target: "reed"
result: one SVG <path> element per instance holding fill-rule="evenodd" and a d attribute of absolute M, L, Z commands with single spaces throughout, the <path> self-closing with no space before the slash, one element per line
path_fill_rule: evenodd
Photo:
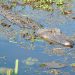
<path fill-rule="evenodd" d="M 16 58 L 15 67 L 14 71 L 15 75 L 18 75 L 18 70 L 19 60 L 17 59 Z"/>

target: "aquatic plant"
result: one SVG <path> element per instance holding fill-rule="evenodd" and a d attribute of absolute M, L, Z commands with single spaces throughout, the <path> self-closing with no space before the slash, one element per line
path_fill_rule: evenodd
<path fill-rule="evenodd" d="M 23 0 L 24 3 L 27 4 L 31 5 L 33 8 L 38 8 L 44 10 L 50 11 L 53 10 L 52 6 L 50 6 L 54 3 L 58 5 L 63 5 L 65 2 L 65 0 Z M 67 1 L 66 0 L 66 2 L 67 2 Z M 22 2 L 22 4 L 23 4 L 23 3 Z"/>
<path fill-rule="evenodd" d="M 33 9 L 38 9 L 42 10 L 51 11 L 51 12 L 55 10 L 54 6 L 53 8 L 54 4 L 56 8 L 56 5 L 61 11 L 61 13 L 66 14 L 64 15 L 71 14 L 73 12 L 70 10 L 66 10 L 71 8 L 67 6 L 69 5 L 66 5 L 72 2 L 72 0 L 13 0 L 11 1 L 10 1 L 9 5 L 8 3 L 9 7 L 6 5 L 5 6 L 6 9 L 11 9 L 11 8 L 16 6 L 17 4 L 23 6 L 29 5 L 33 7 Z M 7 2 L 2 2 L 5 4 Z M 10 0 L 5 0 L 8 1 Z"/>
<path fill-rule="evenodd" d="M 0 70 L 0 74 L 4 74 L 11 75 L 13 73 L 13 69 L 11 68 L 1 67 Z"/>
<path fill-rule="evenodd" d="M 42 68 L 48 66 L 45 64 L 40 64 L 41 69 Z"/>
<path fill-rule="evenodd" d="M 61 5 L 64 4 L 64 0 L 55 0 L 55 1 L 57 5 Z"/>
<path fill-rule="evenodd" d="M 73 63 L 69 66 L 75 67 L 75 63 Z"/>
<path fill-rule="evenodd" d="M 14 71 L 15 75 L 18 75 L 18 70 L 19 60 L 17 59 L 16 58 L 15 67 Z"/>
<path fill-rule="evenodd" d="M 65 53 L 65 49 L 61 48 L 54 48 L 51 50 L 46 50 L 43 52 L 49 55 L 54 55 L 61 56 L 65 56 L 66 54 Z"/>
<path fill-rule="evenodd" d="M 54 68 L 58 69 L 56 68 L 62 68 L 67 66 L 67 64 L 62 63 L 54 61 L 50 62 L 48 62 L 40 64 L 40 67 L 45 68 L 52 69 L 56 69 Z"/>
<path fill-rule="evenodd" d="M 39 61 L 37 58 L 28 57 L 25 62 L 24 60 L 23 62 L 27 65 L 33 65 Z"/>
<path fill-rule="evenodd" d="M 62 73 L 61 70 L 55 69 L 50 69 L 52 70 L 47 70 L 46 73 L 49 74 L 58 75 Z"/>
<path fill-rule="evenodd" d="M 20 60 L 16 59 L 15 64 L 15 68 L 14 69 L 12 68 L 1 67 L 0 70 L 0 74 L 4 74 L 3 75 L 5 74 L 10 75 L 15 74 L 13 75 L 18 75 L 18 65 L 19 61 Z"/>

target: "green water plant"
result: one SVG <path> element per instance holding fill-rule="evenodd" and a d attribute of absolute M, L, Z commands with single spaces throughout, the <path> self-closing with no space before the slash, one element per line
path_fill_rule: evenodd
<path fill-rule="evenodd" d="M 0 74 L 4 75 L 7 74 L 5 75 L 10 75 L 15 74 L 13 75 L 18 75 L 18 65 L 19 61 L 20 60 L 16 59 L 15 66 L 14 70 L 13 68 L 1 67 L 0 70 Z"/>
<path fill-rule="evenodd" d="M 45 64 L 40 64 L 41 69 L 42 68 L 48 66 Z"/>
<path fill-rule="evenodd" d="M 15 67 L 14 71 L 15 75 L 18 75 L 18 70 L 19 60 L 17 59 L 16 58 Z"/>
<path fill-rule="evenodd" d="M 33 65 L 39 61 L 37 58 L 28 57 L 27 59 L 23 61 L 26 65 L 31 65 L 29 66 Z"/>
<path fill-rule="evenodd" d="M 57 6 L 62 6 L 66 8 L 68 6 L 66 5 L 65 7 L 65 4 L 67 4 L 73 1 L 71 0 L 12 0 L 11 2 L 11 6 L 14 7 L 18 4 L 24 6 L 29 5 L 33 7 L 33 9 L 39 9 L 49 11 L 53 11 L 54 9 L 53 5 L 54 6 L 56 7 Z M 0 3 L 5 3 L 6 1 L 10 1 L 8 0 L 1 0 Z M 60 9 L 60 8 L 59 7 L 59 9 Z M 63 8 L 62 7 L 62 9 L 63 9 Z"/>
<path fill-rule="evenodd" d="M 56 4 L 59 5 L 63 5 L 64 4 L 64 0 L 55 0 Z"/>

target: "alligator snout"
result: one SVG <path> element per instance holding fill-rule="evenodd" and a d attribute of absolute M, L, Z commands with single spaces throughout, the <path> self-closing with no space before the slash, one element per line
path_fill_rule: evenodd
<path fill-rule="evenodd" d="M 72 41 L 65 35 L 59 30 L 61 29 L 54 28 L 52 29 L 39 29 L 37 32 L 38 36 L 39 36 L 45 40 L 50 43 L 57 44 L 55 43 L 62 45 L 66 47 L 72 48 L 73 46 L 73 41 Z"/>
<path fill-rule="evenodd" d="M 73 45 L 73 41 L 66 41 L 62 44 L 66 47 L 73 48 L 74 44 Z"/>

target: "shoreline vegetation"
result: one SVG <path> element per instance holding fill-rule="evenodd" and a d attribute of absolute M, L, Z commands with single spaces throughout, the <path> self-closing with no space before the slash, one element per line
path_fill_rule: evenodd
<path fill-rule="evenodd" d="M 5 6 L 7 10 L 8 9 L 14 7 L 17 5 L 19 5 L 24 6 L 29 5 L 33 7 L 33 9 L 38 9 L 48 11 L 54 11 L 54 7 L 52 6 L 54 6 L 58 7 L 63 14 L 68 15 L 66 14 L 71 14 L 72 12 L 71 8 L 70 10 L 71 6 L 72 0 L 9 0 L 11 1 L 7 0 L 1 0 L 0 3 L 4 3 L 3 4 L 8 2 L 11 6 L 9 7 Z"/>

